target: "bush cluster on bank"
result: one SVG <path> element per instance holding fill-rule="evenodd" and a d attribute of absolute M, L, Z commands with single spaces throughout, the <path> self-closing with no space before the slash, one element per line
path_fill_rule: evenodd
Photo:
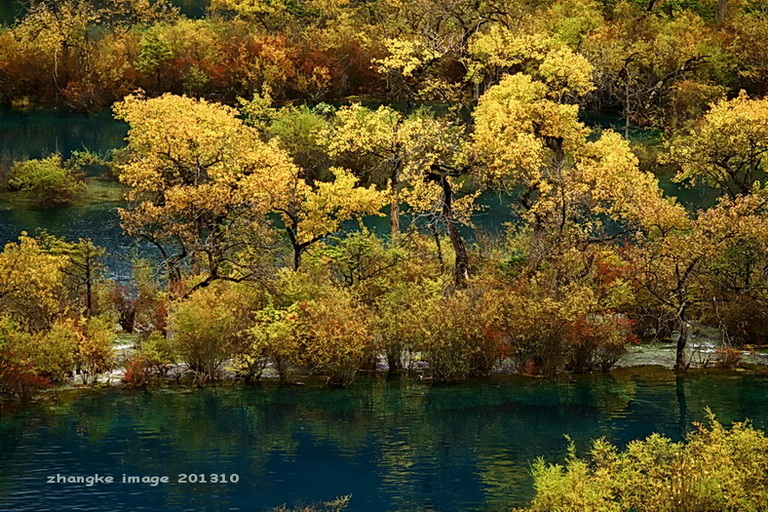
<path fill-rule="evenodd" d="M 711 416 L 708 425 L 698 425 L 684 442 L 674 442 L 664 436 L 654 434 L 643 440 L 631 441 L 624 451 L 603 440 L 595 441 L 587 457 L 578 457 L 572 444 L 565 464 L 549 464 L 540 458 L 533 466 L 536 495 L 530 506 L 519 512 L 548 512 L 554 510 L 565 512 L 589 511 L 602 512 L 662 512 L 671 511 L 706 512 L 710 511 L 741 512 L 764 510 L 768 499 L 768 439 L 762 431 L 744 423 L 735 423 L 732 428 L 725 428 Z"/>

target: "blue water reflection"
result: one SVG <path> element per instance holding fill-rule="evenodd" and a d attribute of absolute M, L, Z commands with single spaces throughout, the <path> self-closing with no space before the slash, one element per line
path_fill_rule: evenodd
<path fill-rule="evenodd" d="M 762 428 L 768 423 L 768 377 L 709 373 L 678 380 L 669 372 L 653 369 L 625 369 L 608 376 L 593 376 L 546 381 L 506 376 L 457 386 L 430 386 L 411 380 L 362 377 L 349 389 L 333 390 L 313 385 L 281 388 L 271 384 L 249 389 L 215 388 L 194 391 L 162 390 L 148 392 L 111 390 L 62 393 L 59 401 L 3 412 L 0 427 L 0 510 L 103 510 L 159 511 L 163 510 L 260 511 L 282 504 L 319 500 L 352 493 L 352 511 L 473 510 L 507 510 L 531 498 L 530 461 L 540 455 L 562 461 L 566 442 L 563 435 L 570 434 L 582 449 L 589 439 L 602 436 L 621 444 L 657 431 L 679 439 L 693 420 L 704 420 L 707 405 L 725 422 L 751 418 Z M 238 484 L 94 485 L 45 484 L 46 476 L 58 473 L 69 475 L 169 475 L 173 481 L 178 473 L 239 474 Z"/>

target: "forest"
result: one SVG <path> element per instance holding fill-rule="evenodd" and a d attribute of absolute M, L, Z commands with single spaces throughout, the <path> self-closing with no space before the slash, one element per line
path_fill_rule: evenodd
<path fill-rule="evenodd" d="M 458 383 L 503 372 L 543 378 L 611 371 L 629 347 L 665 342 L 675 344 L 674 372 L 680 376 L 693 369 L 692 338 L 708 336 L 716 346 L 710 363 L 731 371 L 744 365 L 743 357 L 768 345 L 768 3 L 755 0 L 211 0 L 202 17 L 187 17 L 168 0 L 29 0 L 16 20 L 0 28 L 0 102 L 7 111 L 58 109 L 110 113 L 129 127 L 124 146 L 104 152 L 88 150 L 23 159 L 0 153 L 0 187 L 6 195 L 28 198 L 37 210 L 71 204 L 86 192 L 86 176 L 96 169 L 120 188 L 120 227 L 144 252 L 132 261 L 129 279 L 118 278 L 106 264 L 107 250 L 87 238 L 69 239 L 43 231 L 19 233 L 0 254 L 0 396 L 23 400 L 46 388 L 74 382 L 93 386 L 116 372 L 128 387 L 150 388 L 183 378 L 199 388 L 217 381 L 298 383 L 313 375 L 332 387 L 348 387 L 359 373 L 415 374 L 433 383 Z M 768 468 L 764 455 L 764 434 L 740 423 L 727 431 L 713 417 L 683 444 L 652 437 L 619 450 L 596 440 L 588 462 L 571 453 L 565 466 L 534 465 L 537 495 L 529 510 L 762 510 L 768 500 L 768 487 L 749 479 Z M 633 471 L 654 479 L 641 465 L 650 459 L 728 465 L 729 471 L 650 505 L 641 503 L 654 482 L 619 488 Z M 475 222 L 489 194 L 503 199 L 512 220 L 489 231 Z M 134 345 L 126 357 L 113 350 L 117 338 L 128 334 Z M 686 201 L 669 190 L 695 190 L 707 200 Z M 719 481 L 729 481 L 733 488 L 712 490 Z"/>

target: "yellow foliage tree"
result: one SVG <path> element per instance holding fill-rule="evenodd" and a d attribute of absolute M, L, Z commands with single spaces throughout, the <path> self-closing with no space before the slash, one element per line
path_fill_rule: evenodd
<path fill-rule="evenodd" d="M 768 175 L 768 99 L 750 99 L 743 91 L 737 98 L 717 102 L 695 127 L 670 141 L 667 161 L 677 164 L 680 169 L 676 179 L 681 181 L 702 182 L 713 187 L 732 198 L 739 194 L 750 194 L 756 185 Z"/>
<path fill-rule="evenodd" d="M 630 221 L 636 226 L 648 231 L 654 230 L 664 232 L 686 222 L 684 210 L 663 197 L 655 177 L 639 170 L 637 160 L 626 141 L 613 132 L 604 132 L 595 142 L 588 139 L 589 130 L 578 120 L 578 106 L 559 103 L 549 97 L 549 87 L 523 73 L 506 77 L 482 97 L 474 114 L 475 122 L 474 142 L 477 158 L 485 163 L 481 178 L 490 182 L 523 189 L 520 201 L 536 232 L 549 228 L 561 234 L 576 229 L 582 236 L 594 237 L 603 224 L 599 216 L 604 215 L 616 221 Z"/>
<path fill-rule="evenodd" d="M 677 371 L 686 371 L 688 364 L 685 352 L 690 332 L 691 317 L 696 308 L 715 303 L 721 298 L 714 294 L 712 279 L 718 269 L 718 260 L 731 251 L 740 251 L 745 242 L 757 244 L 768 251 L 768 207 L 764 197 L 753 194 L 739 197 L 735 200 L 724 200 L 717 207 L 704 211 L 684 229 L 676 229 L 637 245 L 629 254 L 634 270 L 634 278 L 641 293 L 640 298 L 650 304 L 655 304 L 674 319 L 679 332 L 675 367 Z"/>
<path fill-rule="evenodd" d="M 387 198 L 372 185 L 368 187 L 358 187 L 358 179 L 347 170 L 339 168 L 331 168 L 334 179 L 328 182 L 316 182 L 314 186 L 307 183 L 298 173 L 294 175 L 283 202 L 275 207 L 275 211 L 281 213 L 286 232 L 293 250 L 293 264 L 295 270 L 299 268 L 301 256 L 311 245 L 340 230 L 343 222 L 369 215 L 378 215 Z"/>
<path fill-rule="evenodd" d="M 339 109 L 336 125 L 327 134 L 329 150 L 335 156 L 352 154 L 372 158 L 377 165 L 383 167 L 389 187 L 391 236 L 395 242 L 400 231 L 400 206 L 403 201 L 418 214 L 429 217 L 429 225 L 434 228 L 438 222 L 444 224 L 456 253 L 455 278 L 457 286 L 463 286 L 468 270 L 469 262 L 464 242 L 458 231 L 457 222 L 469 223 L 469 217 L 474 208 L 475 193 L 456 199 L 455 193 L 469 173 L 473 163 L 467 149 L 465 129 L 446 118 L 439 118 L 423 110 L 407 116 L 389 107 L 380 107 L 374 111 L 359 105 Z"/>
<path fill-rule="evenodd" d="M 36 331 L 48 328 L 63 309 L 65 268 L 67 264 L 67 257 L 48 254 L 37 240 L 22 233 L 18 241 L 7 244 L 0 255 L 0 306 L 5 313 L 29 330 Z"/>
<path fill-rule="evenodd" d="M 172 278 L 180 279 L 180 264 L 184 259 L 192 261 L 194 274 L 204 275 L 195 288 L 205 286 L 218 279 L 241 281 L 251 278 L 262 251 L 257 250 L 271 235 L 267 214 L 279 211 L 293 250 L 294 267 L 298 267 L 301 254 L 312 244 L 340 228 L 341 223 L 353 218 L 378 212 L 384 200 L 375 189 L 358 187 L 356 179 L 347 171 L 334 169 L 334 181 L 310 185 L 276 140 L 266 144 L 257 130 L 244 124 L 234 109 L 207 101 L 167 94 L 153 100 L 131 95 L 115 106 L 116 117 L 129 122 L 128 161 L 120 168 L 120 181 L 129 187 L 129 207 L 120 211 L 123 226 L 129 234 L 148 240 L 160 250 Z M 169 247 L 177 247 L 177 252 L 171 255 Z"/>
<path fill-rule="evenodd" d="M 200 100 L 166 94 L 153 100 L 131 95 L 115 106 L 116 117 L 129 122 L 128 147 L 129 160 L 120 168 L 120 181 L 130 188 L 127 195 L 130 207 L 120 210 L 121 220 L 128 234 L 146 239 L 160 250 L 172 278 L 180 279 L 180 264 L 186 259 L 193 261 L 195 273 L 205 274 L 198 287 L 219 279 L 241 281 L 252 276 L 253 270 L 237 257 L 246 241 L 268 238 L 266 215 L 285 200 L 288 184 L 292 182 L 298 171 L 286 154 L 274 144 L 264 143 L 256 130 L 244 125 L 232 108 Z"/>

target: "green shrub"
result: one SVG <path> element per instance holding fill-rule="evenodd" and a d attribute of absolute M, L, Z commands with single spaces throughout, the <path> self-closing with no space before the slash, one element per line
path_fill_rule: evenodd
<path fill-rule="evenodd" d="M 43 159 L 36 159 L 13 163 L 9 184 L 12 189 L 31 192 L 41 207 L 50 207 L 68 204 L 84 191 L 85 187 L 82 176 L 73 170 L 64 166 L 60 155 L 55 154 Z"/>
<path fill-rule="evenodd" d="M 123 379 L 126 384 L 135 387 L 143 387 L 149 384 L 153 377 L 166 375 L 170 367 L 176 363 L 176 359 L 172 342 L 164 335 L 158 331 L 154 331 L 140 341 L 137 352 L 126 363 L 126 368 Z"/>
<path fill-rule="evenodd" d="M 156 373 L 163 375 L 168 372 L 168 368 L 176 363 L 173 344 L 161 333 L 154 331 L 141 341 L 139 348 L 139 355 L 148 367 L 152 369 Z"/>
<path fill-rule="evenodd" d="M 518 512 L 753 512 L 764 511 L 768 500 L 768 439 L 763 432 L 752 427 L 747 423 L 737 423 L 727 430 L 710 414 L 709 427 L 697 424 L 697 430 L 690 434 L 684 442 L 676 443 L 661 435 L 654 434 L 643 440 L 632 441 L 623 452 L 604 440 L 595 441 L 587 459 L 577 458 L 572 444 L 565 465 L 549 464 L 540 458 L 533 465 L 536 495 L 529 507 Z"/>
<path fill-rule="evenodd" d="M 248 349 L 239 354 L 236 360 L 239 372 L 245 375 L 248 380 L 258 380 L 267 363 L 271 362 L 282 385 L 292 381 L 296 372 L 296 368 L 300 363 L 300 356 L 301 350 L 300 339 L 303 329 L 298 312 L 298 308 L 295 304 L 285 308 L 277 308 L 271 305 L 257 312 L 254 324 L 248 331 Z"/>

